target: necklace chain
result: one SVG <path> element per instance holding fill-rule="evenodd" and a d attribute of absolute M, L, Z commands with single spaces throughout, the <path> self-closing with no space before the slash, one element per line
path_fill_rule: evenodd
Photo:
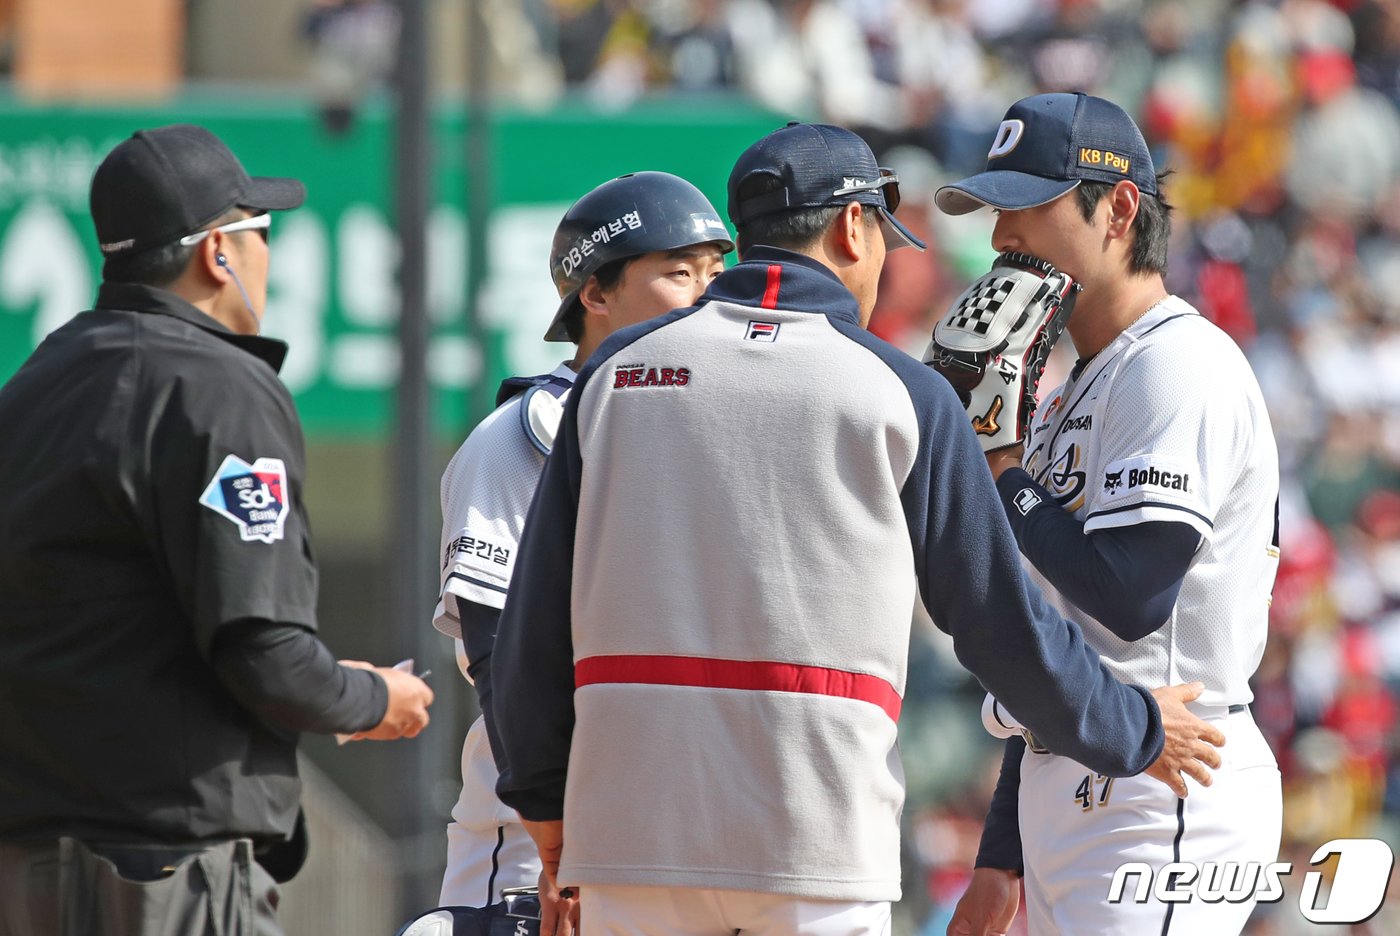
<path fill-rule="evenodd" d="M 1131 322 L 1127 328 L 1131 328 L 1144 318 L 1150 313 L 1164 303 L 1171 296 L 1165 295 L 1154 302 L 1145 309 Z"/>

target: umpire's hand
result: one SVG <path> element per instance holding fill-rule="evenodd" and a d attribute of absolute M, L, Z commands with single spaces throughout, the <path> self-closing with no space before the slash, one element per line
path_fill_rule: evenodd
<path fill-rule="evenodd" d="M 384 716 L 374 728 L 355 734 L 352 739 L 387 740 L 416 737 L 429 723 L 428 709 L 434 698 L 434 693 L 426 682 L 411 673 L 387 667 L 377 667 L 360 661 L 340 660 L 341 665 L 372 670 L 384 681 L 388 692 L 388 702 Z"/>
<path fill-rule="evenodd" d="M 1217 748 L 1225 744 L 1225 736 L 1218 728 L 1200 719 L 1187 709 L 1185 704 L 1198 698 L 1204 690 L 1204 684 L 1198 682 L 1158 688 L 1152 693 L 1160 708 L 1165 737 L 1162 755 L 1144 772 L 1168 786 L 1179 797 L 1184 798 L 1189 794 L 1183 773 L 1191 776 L 1204 786 L 1212 784 L 1211 770 L 1220 767 L 1222 760 Z"/>

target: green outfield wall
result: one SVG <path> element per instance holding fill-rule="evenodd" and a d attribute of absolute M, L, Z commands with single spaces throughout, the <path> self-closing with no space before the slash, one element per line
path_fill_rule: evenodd
<path fill-rule="evenodd" d="M 393 126 L 387 107 L 368 107 L 348 134 L 334 137 L 323 130 L 312 105 L 306 100 L 205 96 L 180 99 L 158 107 L 33 106 L 0 100 L 0 379 L 8 378 L 45 334 L 91 304 L 100 278 L 100 257 L 87 211 L 88 180 L 109 148 L 138 128 L 180 122 L 204 124 L 227 141 L 253 174 L 288 175 L 304 179 L 309 193 L 305 207 L 276 219 L 265 333 L 288 341 L 292 350 L 281 375 L 298 401 L 308 434 L 313 438 L 379 439 L 390 427 L 398 368 L 396 271 L 397 254 L 393 225 Z M 431 341 L 428 365 L 435 391 L 434 422 L 443 437 L 459 436 L 473 420 L 469 393 L 476 380 L 551 370 L 568 348 L 539 341 L 556 302 L 547 269 L 551 231 L 570 201 L 592 186 L 624 172 L 650 168 L 673 172 L 693 180 L 724 213 L 724 182 L 736 155 L 753 140 L 782 122 L 739 102 L 669 100 L 610 114 L 585 105 L 566 105 L 544 112 L 503 111 L 494 115 L 487 259 L 481 306 L 482 335 L 468 334 L 464 310 L 468 271 L 464 118 L 459 111 L 444 107 L 435 123 L 436 195 L 429 238 Z"/>

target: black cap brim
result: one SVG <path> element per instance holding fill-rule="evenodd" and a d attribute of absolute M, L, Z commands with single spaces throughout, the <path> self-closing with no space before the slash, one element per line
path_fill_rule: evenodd
<path fill-rule="evenodd" d="M 926 248 L 926 244 L 918 238 L 891 213 L 884 209 L 880 208 L 881 226 L 887 251 L 905 247 L 913 247 L 922 253 Z"/>
<path fill-rule="evenodd" d="M 301 181 L 289 178 L 267 177 L 253 177 L 247 191 L 239 198 L 238 203 L 242 207 L 266 211 L 287 210 L 298 208 L 304 203 L 306 196 L 306 189 Z"/>
<path fill-rule="evenodd" d="M 563 297 L 544 335 L 544 340 L 551 342 L 568 342 L 572 340 L 569 335 L 564 322 L 567 314 L 577 298 L 579 290 L 575 288 Z"/>
<path fill-rule="evenodd" d="M 941 187 L 935 195 L 935 203 L 940 210 L 951 215 L 965 214 L 986 206 L 1007 210 L 1021 210 L 1049 203 L 1077 187 L 1081 180 L 1068 180 L 1052 179 L 1016 171 L 1004 170 L 993 170 L 976 175 L 962 181 Z"/>

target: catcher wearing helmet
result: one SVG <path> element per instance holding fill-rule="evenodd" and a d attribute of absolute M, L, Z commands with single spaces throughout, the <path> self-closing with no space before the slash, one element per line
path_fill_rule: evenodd
<path fill-rule="evenodd" d="M 462 751 L 463 788 L 448 827 L 448 860 L 439 902 L 445 907 L 504 908 L 504 890 L 535 884 L 540 874 L 540 857 L 515 812 L 497 800 L 489 668 L 499 615 L 509 586 L 525 518 L 569 392 L 579 369 L 603 340 L 618 329 L 694 303 L 723 267 L 723 255 L 734 248 L 728 231 L 708 199 L 688 181 L 664 172 L 637 172 L 608 181 L 582 196 L 561 219 L 553 240 L 549 269 L 561 299 L 544 338 L 577 344 L 576 352 L 547 375 L 509 378 L 500 386 L 496 409 L 473 430 L 448 465 L 440 486 L 443 515 L 440 600 L 432 623 L 455 641 L 461 673 L 475 685 L 485 717 L 470 726 Z M 547 888 L 541 895 L 541 917 L 547 934 L 562 917 L 564 933 L 573 903 Z M 490 921 L 485 914 L 461 914 L 458 920 Z"/>

